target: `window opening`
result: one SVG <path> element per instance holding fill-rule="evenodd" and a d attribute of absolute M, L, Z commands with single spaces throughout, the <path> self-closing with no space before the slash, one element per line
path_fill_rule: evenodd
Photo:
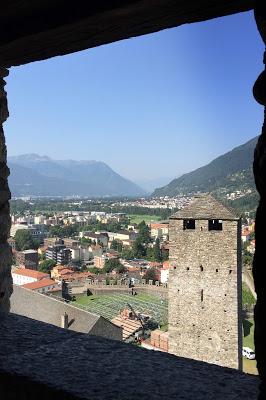
<path fill-rule="evenodd" d="M 216 230 L 221 231 L 223 228 L 222 224 L 222 220 L 214 219 L 210 220 L 208 220 L 208 229 L 209 231 L 214 230 Z"/>
<path fill-rule="evenodd" d="M 183 230 L 191 230 L 195 229 L 195 220 L 193 219 L 184 219 L 183 222 Z"/>
<path fill-rule="evenodd" d="M 203 288 L 201 291 L 201 302 L 203 302 Z"/>

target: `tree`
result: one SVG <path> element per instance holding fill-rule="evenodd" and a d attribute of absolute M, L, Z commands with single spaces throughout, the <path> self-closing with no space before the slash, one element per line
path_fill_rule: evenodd
<path fill-rule="evenodd" d="M 33 239 L 33 247 L 31 248 L 36 249 L 38 249 L 40 247 L 41 241 L 38 239 Z"/>
<path fill-rule="evenodd" d="M 157 278 L 157 274 L 155 268 L 150 268 L 148 269 L 147 270 L 145 274 L 144 273 L 143 279 L 150 280 L 151 280 L 155 281 Z"/>
<path fill-rule="evenodd" d="M 160 262 L 162 261 L 162 258 L 160 246 L 160 242 L 159 238 L 156 238 L 155 244 L 153 250 L 154 256 L 154 260 Z"/>
<path fill-rule="evenodd" d="M 75 259 L 77 260 L 72 260 L 73 265 L 75 265 L 79 270 L 80 271 L 85 271 L 87 269 L 85 264 L 83 260 L 79 260 Z"/>
<path fill-rule="evenodd" d="M 155 261 L 154 256 L 154 249 L 150 247 L 147 247 L 146 252 L 146 259 L 150 261 Z"/>
<path fill-rule="evenodd" d="M 123 251 L 122 250 L 122 244 L 121 242 L 117 240 L 113 240 L 111 243 L 111 247 L 110 248 L 119 252 Z"/>
<path fill-rule="evenodd" d="M 46 273 L 50 273 L 50 272 L 55 265 L 56 265 L 56 261 L 51 259 L 49 259 L 42 261 L 39 265 L 39 271 Z"/>
<path fill-rule="evenodd" d="M 145 256 L 146 254 L 146 249 L 142 243 L 142 242 L 141 238 L 137 237 L 138 238 L 134 241 L 132 250 L 135 258 L 141 258 Z"/>
<path fill-rule="evenodd" d="M 61 226 L 57 225 L 53 225 L 55 226 L 51 226 L 50 229 L 50 233 L 52 236 L 61 237 L 62 229 L 61 231 Z"/>
<path fill-rule="evenodd" d="M 151 242 L 150 230 L 148 226 L 145 222 L 146 221 L 142 221 L 138 226 L 138 237 L 142 244 L 147 244 Z"/>
<path fill-rule="evenodd" d="M 92 244 L 92 240 L 88 238 L 83 237 L 81 238 L 80 239 L 80 243 L 82 244 L 86 244 L 84 245 L 88 244 Z"/>
<path fill-rule="evenodd" d="M 167 250 L 164 248 L 162 248 L 161 251 L 162 257 L 162 261 L 168 261 L 169 259 L 169 250 Z"/>
<path fill-rule="evenodd" d="M 132 259 L 133 257 L 134 259 L 134 254 L 132 249 L 126 248 L 124 248 L 122 249 L 121 258 L 128 260 Z"/>
<path fill-rule="evenodd" d="M 14 237 L 16 244 L 16 248 L 19 252 L 20 251 L 26 250 L 34 248 L 34 241 L 30 232 L 26 229 L 20 229 L 19 231 L 18 229 Z"/>
<path fill-rule="evenodd" d="M 88 271 L 94 274 L 98 274 L 102 272 L 102 270 L 94 266 L 92 267 L 87 268 Z"/>
<path fill-rule="evenodd" d="M 106 261 L 104 266 L 103 271 L 107 273 L 112 272 L 114 270 L 115 270 L 120 273 L 124 272 L 125 271 L 125 267 L 122 265 L 118 259 L 114 259 L 114 258 Z"/>

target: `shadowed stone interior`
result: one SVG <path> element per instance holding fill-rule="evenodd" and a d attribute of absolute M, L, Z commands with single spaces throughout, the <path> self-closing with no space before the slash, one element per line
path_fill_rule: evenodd
<path fill-rule="evenodd" d="M 165 353 L 142 349 L 125 343 L 68 331 L 51 325 L 12 314 L 5 314 L 2 318 L 0 330 L 1 343 L 0 354 L 0 381 L 1 393 L 8 393 L 7 399 L 18 400 L 18 388 L 21 387 L 19 400 L 44 399 L 61 399 L 128 400 L 139 399 L 160 400 L 164 399 L 173 400 L 183 399 L 204 400 L 208 399 L 225 400 L 255 400 L 257 396 L 258 378 L 238 371 L 188 359 L 176 357 Z"/>
<path fill-rule="evenodd" d="M 252 9 L 254 0 L 189 0 L 185 1 L 177 0 L 106 0 L 91 1 L 79 0 L 74 1 L 69 0 L 9 0 L 1 3 L 0 24 L 0 65 L 8 67 L 78 51 L 123 39 L 150 33 L 187 23 L 196 22 Z"/>
<path fill-rule="evenodd" d="M 96 339 L 73 336 L 62 343 L 62 333 L 54 334 L 57 328 L 11 315 L 1 319 L 1 373 L 0 380 L 2 393 L 9 389 L 7 399 L 16 399 L 21 388 L 21 399 L 49 398 L 60 398 L 127 399 L 143 398 L 196 399 L 256 399 L 257 379 L 237 372 L 198 362 L 155 353 L 148 354 L 132 347 L 125 350 L 125 345 L 113 342 L 106 347 L 104 339 Z M 195 1 L 159 0 L 100 0 L 96 2 L 61 0 L 12 0 L 1 3 L 0 28 L 0 67 L 9 67 L 68 53 L 167 28 L 251 9 L 256 4 L 256 21 L 262 38 L 266 41 L 266 18 L 263 1 L 241 0 L 218 1 L 204 0 Z M 255 345 L 261 382 L 259 399 L 266 399 L 266 326 L 265 321 L 266 299 L 265 293 L 266 283 L 265 255 L 266 241 L 265 231 L 266 215 L 266 129 L 265 120 L 255 153 L 254 174 L 260 200 L 256 218 L 256 248 L 253 270 L 258 301 L 255 310 Z M 5 140 L 2 126 L 8 115 L 4 78 L 8 73 L 5 68 L 0 68 L 0 271 L 0 310 L 8 310 L 12 284 L 10 271 L 11 251 L 6 242 L 10 222 L 8 200 L 10 195 L 7 183 L 8 169 L 6 165 L 6 153 Z M 254 96 L 261 105 L 266 106 L 266 74 L 264 70 L 254 86 Z M 55 388 L 70 392 L 61 397 Z M 29 338 L 27 349 L 20 347 Z M 43 344 L 35 342 L 39 336 Z M 78 335 L 67 331 L 66 335 Z"/>

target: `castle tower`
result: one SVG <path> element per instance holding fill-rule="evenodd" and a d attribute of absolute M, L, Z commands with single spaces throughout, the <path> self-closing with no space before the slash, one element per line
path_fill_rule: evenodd
<path fill-rule="evenodd" d="M 175 355 L 238 369 L 242 369 L 242 303 L 241 248 L 241 219 L 231 210 L 220 203 L 210 194 L 196 196 L 189 206 L 179 211 L 170 218 L 170 245 L 169 254 L 171 267 L 169 279 L 169 352 Z"/>

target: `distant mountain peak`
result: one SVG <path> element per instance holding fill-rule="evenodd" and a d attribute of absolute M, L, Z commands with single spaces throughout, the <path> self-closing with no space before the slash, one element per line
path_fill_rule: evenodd
<path fill-rule="evenodd" d="M 27 153 L 29 154 L 24 154 L 15 156 L 7 157 L 10 159 L 14 161 L 15 160 L 20 161 L 18 160 L 23 161 L 39 162 L 42 161 L 51 161 L 51 158 L 45 155 L 42 156 L 36 153 Z"/>
<path fill-rule="evenodd" d="M 173 180 L 165 186 L 159 188 L 154 191 L 153 195 L 158 197 L 163 196 L 190 195 L 200 192 L 207 192 L 216 193 L 218 196 L 223 197 L 228 193 L 241 190 L 243 193 L 251 191 L 255 193 L 255 186 L 252 171 L 253 156 L 258 137 L 256 137 L 243 144 L 234 148 L 230 151 L 220 156 L 213 160 L 208 164 L 193 171 L 185 174 L 178 178 Z"/>
<path fill-rule="evenodd" d="M 12 195 L 16 197 L 29 195 L 44 196 L 71 196 L 73 195 L 98 197 L 105 196 L 135 196 L 144 195 L 145 191 L 139 186 L 115 172 L 104 162 L 91 160 L 54 160 L 47 156 L 41 156 L 35 153 L 31 153 L 8 158 L 11 174 L 9 179 Z"/>

